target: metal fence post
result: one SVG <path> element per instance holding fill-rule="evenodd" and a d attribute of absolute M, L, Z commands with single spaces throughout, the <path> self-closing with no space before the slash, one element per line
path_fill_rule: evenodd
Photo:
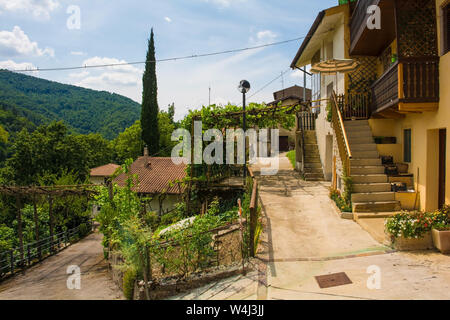
<path fill-rule="evenodd" d="M 14 250 L 11 250 L 10 253 L 10 262 L 11 274 L 14 274 Z"/>
<path fill-rule="evenodd" d="M 30 245 L 27 245 L 27 253 L 28 259 L 27 257 L 28 266 L 32 265 L 31 264 L 31 254 Z"/>

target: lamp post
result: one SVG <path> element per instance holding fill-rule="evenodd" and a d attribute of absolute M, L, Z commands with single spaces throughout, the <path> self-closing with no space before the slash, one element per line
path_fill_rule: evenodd
<path fill-rule="evenodd" d="M 247 171 L 246 158 L 246 140 L 245 136 L 246 128 L 246 93 L 248 93 L 251 87 L 249 82 L 246 80 L 242 80 L 239 85 L 238 89 L 243 95 L 243 121 L 244 141 L 244 174 L 243 172 L 244 178 L 244 184 L 247 174 L 246 169 Z"/>

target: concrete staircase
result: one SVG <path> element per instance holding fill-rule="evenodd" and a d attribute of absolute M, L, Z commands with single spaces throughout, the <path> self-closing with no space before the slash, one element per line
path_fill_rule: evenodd
<path fill-rule="evenodd" d="M 306 181 L 324 181 L 324 174 L 320 157 L 317 141 L 316 131 L 310 130 L 306 130 L 304 135 L 305 151 L 304 177 Z"/>
<path fill-rule="evenodd" d="M 391 191 L 391 186 L 388 182 L 388 177 L 385 173 L 376 145 L 374 142 L 372 132 L 367 120 L 361 120 L 357 121 L 347 121 L 344 123 L 352 154 L 351 165 L 351 175 L 353 182 L 353 189 L 352 200 L 354 213 L 392 212 L 400 210 L 400 202 L 395 200 L 395 193 Z"/>

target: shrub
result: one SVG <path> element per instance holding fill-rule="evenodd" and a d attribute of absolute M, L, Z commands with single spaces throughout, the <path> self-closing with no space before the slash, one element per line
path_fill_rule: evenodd
<path fill-rule="evenodd" d="M 123 291 L 124 295 L 127 300 L 133 300 L 134 294 L 134 288 L 135 282 L 137 278 L 137 273 L 135 269 L 134 268 L 130 268 L 125 271 L 123 278 Z"/>
<path fill-rule="evenodd" d="M 339 190 L 330 189 L 330 197 L 336 204 L 339 209 L 343 212 L 352 212 L 352 208 L 351 203 L 348 202 L 342 197 L 340 192 L 339 191 Z"/>
<path fill-rule="evenodd" d="M 296 151 L 294 150 L 287 152 L 287 156 L 291 163 L 294 169 L 296 168 Z"/>

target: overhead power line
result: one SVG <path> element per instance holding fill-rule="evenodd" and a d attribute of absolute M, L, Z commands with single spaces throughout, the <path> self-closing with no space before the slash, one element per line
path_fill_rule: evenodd
<path fill-rule="evenodd" d="M 292 69 L 288 68 L 287 70 L 283 72 L 275 78 L 262 87 L 253 94 L 249 96 L 249 99 L 255 96 L 259 93 L 263 91 L 265 89 L 270 85 L 282 77 L 288 72 Z"/>
<path fill-rule="evenodd" d="M 163 59 L 157 59 L 154 61 L 148 61 L 128 62 L 107 64 L 95 65 L 89 65 L 69 67 L 42 68 L 31 68 L 15 70 L 7 70 L 14 72 L 30 72 L 57 71 L 62 71 L 75 70 L 86 69 L 101 68 L 134 65 L 162 62 L 174 61 L 207 57 L 226 54 L 235 53 L 263 48 L 280 45 L 292 42 L 301 40 L 306 38 L 305 35 L 304 37 L 300 37 L 283 41 L 270 43 L 261 45 L 237 49 L 228 50 L 209 53 L 200 54 L 187 56 L 183 56 Z"/>

